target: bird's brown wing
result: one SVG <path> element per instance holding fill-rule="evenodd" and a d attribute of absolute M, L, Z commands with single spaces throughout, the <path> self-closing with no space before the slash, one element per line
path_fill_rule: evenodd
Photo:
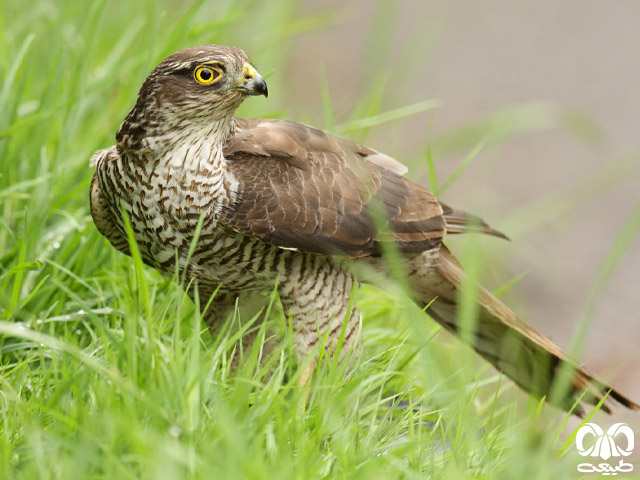
<path fill-rule="evenodd" d="M 236 119 L 236 131 L 223 148 L 228 171 L 227 180 L 237 194 L 234 202 L 221 213 L 220 221 L 236 231 L 281 247 L 316 253 L 340 254 L 355 257 L 379 254 L 381 241 L 394 241 L 402 251 L 425 251 L 438 245 L 445 233 L 446 226 L 441 205 L 431 193 L 401 177 L 404 167 L 393 159 L 356 143 L 298 123 L 264 119 Z"/>
<path fill-rule="evenodd" d="M 503 233 L 494 229 L 483 220 L 476 216 L 463 211 L 452 208 L 442 202 L 439 202 L 443 210 L 443 214 L 446 224 L 447 234 L 453 234 L 473 232 L 477 233 L 481 233 L 508 240 L 509 238 Z"/>

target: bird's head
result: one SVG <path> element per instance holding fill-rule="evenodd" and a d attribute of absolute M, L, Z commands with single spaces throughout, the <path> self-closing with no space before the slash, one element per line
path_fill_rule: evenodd
<path fill-rule="evenodd" d="M 156 67 L 145 80 L 139 93 L 136 105 L 119 130 L 117 138 L 119 144 L 136 143 L 135 136 L 155 137 L 159 134 L 159 129 L 170 127 L 175 130 L 176 126 L 206 126 L 218 122 L 230 121 L 238 107 L 247 96 L 256 95 L 268 95 L 266 82 L 251 64 L 245 53 L 238 48 L 212 45 L 205 45 L 181 50 L 169 56 Z"/>

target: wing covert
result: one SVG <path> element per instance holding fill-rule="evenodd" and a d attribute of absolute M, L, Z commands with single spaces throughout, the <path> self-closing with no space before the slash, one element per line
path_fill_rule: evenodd
<path fill-rule="evenodd" d="M 432 193 L 400 176 L 407 169 L 392 158 L 356 143 L 298 123 L 266 119 L 236 119 L 236 131 L 224 147 L 227 171 L 238 184 L 236 201 L 222 212 L 220 221 L 234 230 L 280 247 L 316 253 L 338 254 L 354 257 L 380 254 L 380 242 L 394 241 L 402 251 L 424 251 L 439 244 L 446 231 L 442 208 Z"/>

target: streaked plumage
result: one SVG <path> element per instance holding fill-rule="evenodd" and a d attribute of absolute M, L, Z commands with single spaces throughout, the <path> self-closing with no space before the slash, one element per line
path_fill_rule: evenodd
<path fill-rule="evenodd" d="M 259 291 L 272 289 L 276 282 L 284 310 L 295 319 L 297 355 L 306 356 L 327 332 L 330 345 L 334 345 L 344 328 L 344 352 L 357 344 L 359 313 L 349 300 L 364 265 L 385 273 L 380 244 L 394 241 L 404 257 L 417 303 L 425 305 L 438 297 L 429 310 L 432 317 L 449 330 L 457 334 L 456 297 L 465 273 L 441 241 L 447 234 L 477 231 L 496 236 L 504 236 L 477 218 L 442 204 L 430 192 L 402 177 L 407 169 L 395 160 L 369 148 L 303 125 L 279 120 L 234 118 L 234 112 L 247 95 L 266 94 L 266 85 L 242 51 L 230 47 L 204 46 L 176 52 L 156 67 L 143 84 L 136 104 L 117 133 L 115 146 L 97 152 L 93 159 L 96 170 L 91 187 L 91 210 L 97 228 L 119 251 L 129 254 L 120 208 L 127 212 L 144 261 L 166 274 L 172 274 L 177 266 L 186 270 L 188 279 L 207 300 L 219 286 L 214 302 L 204 316 L 214 332 L 238 299 Z M 554 375 L 565 356 L 558 347 L 518 319 L 509 309 L 485 290 L 480 290 L 478 328 L 472 344 L 477 351 L 527 391 L 539 396 L 548 394 Z M 609 388 L 575 366 L 570 395 L 555 402 L 568 409 L 585 388 L 590 391 L 583 400 L 595 404 Z M 187 257 L 200 217 L 203 227 L 192 257 Z M 630 408 L 640 408 L 615 390 L 610 396 Z"/>

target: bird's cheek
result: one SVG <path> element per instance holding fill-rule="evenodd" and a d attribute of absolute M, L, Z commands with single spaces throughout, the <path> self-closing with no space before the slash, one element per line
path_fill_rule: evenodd
<path fill-rule="evenodd" d="M 226 96 L 232 98 L 242 98 L 242 94 L 237 89 L 234 85 L 230 85 L 226 91 Z"/>

